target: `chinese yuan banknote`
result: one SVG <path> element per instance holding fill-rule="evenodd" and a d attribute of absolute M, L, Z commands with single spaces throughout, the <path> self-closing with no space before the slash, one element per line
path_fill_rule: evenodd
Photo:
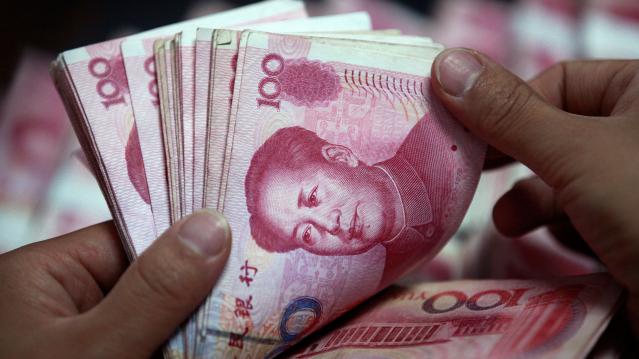
<path fill-rule="evenodd" d="M 176 331 L 163 348 L 165 358 L 269 358 L 281 356 L 382 357 L 583 357 L 615 309 L 620 290 L 604 275 L 530 281 L 499 280 L 423 284 L 424 278 L 452 278 L 470 266 L 486 266 L 463 259 L 474 249 L 480 254 L 490 250 L 492 241 L 475 241 L 472 246 L 454 242 L 435 261 L 431 261 L 458 229 L 475 193 L 487 148 L 445 110 L 431 91 L 431 65 L 443 47 L 429 38 L 403 35 L 396 29 L 374 29 L 366 12 L 308 18 L 303 2 L 288 0 L 266 1 L 61 53 L 50 70 L 79 140 L 104 195 L 129 258 L 133 260 L 173 223 L 201 207 L 217 209 L 228 219 L 233 235 L 231 254 L 223 273 L 206 300 Z M 528 248 L 491 272 L 509 278 L 512 261 L 525 263 L 528 269 L 550 258 L 551 249 L 534 251 Z M 399 280 L 413 285 L 374 296 Z M 531 252 L 540 258 L 526 262 Z M 599 268 L 591 265 L 579 274 Z"/>
<path fill-rule="evenodd" d="M 157 233 L 151 207 L 151 198 L 146 176 L 145 162 L 142 153 L 142 148 L 131 103 L 129 80 L 139 87 L 140 79 L 127 74 L 120 45 L 127 39 L 121 38 L 63 52 L 55 63 L 52 70 L 60 91 L 64 96 L 68 111 L 74 115 L 72 121 L 87 148 L 92 149 L 87 156 L 96 169 L 104 192 L 111 198 L 110 205 L 119 218 L 118 229 L 126 242 L 129 255 L 133 258 L 155 239 Z M 218 24 L 210 19 L 221 17 L 233 24 L 232 20 L 239 16 L 249 15 L 236 8 L 223 17 L 219 14 L 170 25 L 131 36 L 133 40 L 171 36 L 185 28 Z M 305 14 L 303 4 L 293 1 L 268 1 L 249 7 L 253 16 L 266 10 L 264 6 L 288 6 L 288 12 Z M 135 68 L 129 67 L 131 74 L 145 73 L 143 82 L 152 97 L 155 93 L 155 83 L 147 77 L 154 73 L 152 64 L 146 63 L 147 57 L 142 56 L 145 60 Z M 148 156 L 148 163 L 163 161 L 163 149 Z M 144 52 L 144 46 L 138 46 L 138 52 Z M 152 141 L 145 140 L 141 143 L 152 145 Z M 147 99 L 150 94 L 142 93 Z M 157 206 L 166 206 L 165 202 Z"/>
<path fill-rule="evenodd" d="M 16 248 L 24 243 L 31 230 L 30 221 L 41 206 L 42 199 L 48 191 L 56 172 L 56 168 L 62 161 L 71 136 L 71 131 L 66 114 L 47 72 L 47 65 L 50 60 L 49 55 L 30 50 L 24 52 L 11 82 L 8 86 L 0 107 L 0 229 L 0 253 Z"/>
<path fill-rule="evenodd" d="M 107 200 L 129 258 L 133 259 L 149 245 L 163 229 L 157 230 L 151 204 L 151 197 L 146 175 L 145 163 L 163 162 L 163 149 L 159 152 L 154 152 L 146 162 L 143 157 L 141 143 L 154 143 L 140 140 L 131 103 L 131 91 L 128 83 L 140 84 L 126 72 L 120 45 L 127 39 L 121 38 L 68 51 L 60 54 L 51 71 L 59 91 L 63 97 L 75 130 Z M 269 1 L 224 13 L 231 25 L 233 20 L 250 15 L 243 11 L 248 8 L 253 17 L 263 16 L 269 7 L 285 7 L 291 18 L 306 16 L 303 4 L 296 1 Z M 211 18 L 223 17 L 221 13 L 210 16 L 170 25 L 135 35 L 131 38 L 154 38 L 172 35 L 189 26 L 217 25 Z M 145 60 L 144 66 L 130 72 L 144 71 L 148 75 L 153 72 L 153 66 Z M 154 93 L 155 81 L 146 77 L 144 83 L 149 92 Z M 168 208 L 169 202 L 157 203 L 156 208 Z M 156 184 L 152 182 L 151 188 L 156 188 Z"/>
<path fill-rule="evenodd" d="M 216 102 L 210 120 L 212 131 L 209 144 L 211 151 L 208 161 L 209 167 L 209 176 L 207 186 L 207 206 L 223 208 L 224 197 L 227 180 L 231 143 L 232 135 L 228 132 L 233 130 L 234 126 L 232 106 L 227 109 L 222 107 Z M 334 34 L 316 34 L 318 42 L 329 43 L 346 48 L 356 47 L 376 52 L 392 51 L 398 55 L 411 56 L 417 60 L 430 59 L 434 58 L 441 49 L 441 45 L 433 45 L 430 39 L 407 37 L 388 36 L 373 34 L 340 34 L 341 39 L 336 39 Z M 244 59 L 245 46 L 240 43 L 247 39 L 240 40 L 232 31 L 219 31 L 214 34 L 214 49 L 220 52 L 219 59 L 225 63 L 227 58 L 231 58 L 231 69 L 235 69 Z M 215 96 L 221 93 L 223 97 L 229 89 L 221 89 L 214 84 L 214 92 L 210 97 L 213 102 L 224 100 Z M 233 80 L 236 75 L 241 76 L 242 72 L 234 71 L 219 74 L 223 80 L 228 76 Z M 287 38 L 299 43 L 299 39 L 291 36 Z M 232 81 L 235 87 L 241 80 Z M 282 44 L 286 47 L 297 45 L 295 44 Z M 234 106 L 238 106 L 238 100 L 234 100 Z M 411 46 L 396 46 L 400 44 L 413 45 Z M 284 52 L 292 50 L 284 48 Z M 248 31 L 243 34 L 248 37 Z M 234 93 L 233 98 L 237 98 Z"/>
<path fill-rule="evenodd" d="M 210 104 L 209 120 L 208 147 L 207 169 L 205 185 L 205 206 L 214 208 L 221 207 L 219 186 L 223 178 L 226 155 L 225 151 L 226 147 L 233 88 L 240 44 L 239 31 L 221 30 L 213 32 L 212 50 L 215 54 L 213 70 L 211 74 L 211 86 L 209 98 Z M 385 46 L 380 43 L 395 44 L 399 43 L 426 46 L 420 49 L 406 48 L 411 55 L 430 57 L 439 50 L 429 39 L 399 36 L 388 36 L 368 34 L 360 32 L 344 32 L 340 33 L 315 33 L 315 36 L 330 37 L 339 37 L 345 40 L 365 40 L 378 42 L 378 47 Z M 255 27 L 271 31 L 274 29 L 285 28 L 289 31 L 297 30 L 296 26 L 290 23 L 283 27 L 279 22 Z M 334 20 L 331 28 L 348 29 L 343 25 L 335 24 Z M 300 23 L 305 20 L 295 20 L 296 25 Z M 360 19 L 362 26 L 364 25 L 364 19 Z M 342 15 L 340 22 L 345 19 Z M 354 45 L 350 41 L 348 45 Z M 364 46 L 366 42 L 359 45 Z M 334 39 L 330 41 L 338 41 Z"/>
<path fill-rule="evenodd" d="M 180 91 L 181 121 L 185 129 L 186 134 L 183 138 L 185 149 L 185 162 L 189 167 L 186 171 L 189 178 L 186 184 L 188 188 L 187 200 L 188 212 L 202 208 L 203 184 L 203 168 L 204 164 L 202 152 L 198 147 L 202 147 L 201 142 L 196 145 L 195 140 L 205 134 L 206 124 L 199 122 L 205 126 L 195 127 L 195 65 L 197 28 L 191 27 L 182 31 L 176 46 L 180 74 L 178 78 Z M 246 16 L 240 14 L 232 14 L 228 16 L 234 20 L 223 24 L 206 24 L 210 28 L 221 26 L 238 26 L 242 27 L 251 24 L 276 23 L 297 20 L 304 20 L 307 15 L 303 5 L 297 1 L 290 1 L 286 2 L 276 1 L 267 4 L 268 8 L 258 9 L 259 4 L 246 8 L 254 11 Z M 353 22 L 358 19 L 348 14 L 346 20 Z M 199 156 L 195 156 L 197 147 Z M 352 26 L 357 26 L 356 22 Z"/>
<path fill-rule="evenodd" d="M 158 89 L 156 79 L 156 68 L 153 49 L 153 45 L 156 40 L 163 38 L 172 38 L 176 33 L 181 32 L 185 33 L 194 31 L 199 27 L 209 27 L 228 26 L 265 19 L 284 19 L 305 17 L 306 13 L 302 3 L 295 1 L 267 1 L 264 2 L 164 27 L 127 38 L 122 42 L 121 49 L 127 77 L 130 87 L 130 95 L 133 109 L 136 120 L 139 125 L 140 146 L 144 161 L 145 170 L 150 186 L 150 196 L 153 207 L 153 214 L 158 233 L 164 231 L 170 223 L 169 191 L 166 175 L 167 170 L 164 145 L 160 120 Z M 186 49 L 183 53 L 190 53 L 191 49 Z"/>
<path fill-rule="evenodd" d="M 241 36 L 227 142 L 228 180 L 221 185 L 224 198 L 222 210 L 229 220 L 234 234 L 234 244 L 226 272 L 209 300 L 202 350 L 224 356 L 242 355 L 263 356 L 277 353 L 332 320 L 390 283 L 417 264 L 435 254 L 459 224 L 474 192 L 486 148 L 447 114 L 429 93 L 430 63 L 439 50 L 401 45 L 335 41 L 331 39 L 272 34 L 247 31 Z M 429 51 L 431 56 L 407 56 Z"/>
<path fill-rule="evenodd" d="M 297 358 L 541 358 L 581 358 L 586 356 L 611 319 L 618 302 L 620 289 L 607 274 L 594 274 L 547 281 L 535 280 L 485 280 L 426 283 L 405 287 L 392 287 L 331 325 L 319 335 L 304 342 L 290 357 Z"/>
<path fill-rule="evenodd" d="M 212 45 L 217 41 L 212 41 L 216 33 L 213 29 L 199 28 L 196 33 L 195 52 L 195 78 L 198 82 L 195 87 L 194 98 L 194 203 L 196 207 L 207 206 L 211 207 L 207 202 L 205 196 L 207 179 L 209 175 L 213 176 L 221 171 L 221 169 L 208 168 L 208 152 L 215 152 L 214 148 L 209 151 L 210 138 L 214 135 L 224 138 L 225 131 L 217 131 L 220 125 L 226 126 L 228 118 L 232 93 L 232 86 L 234 78 L 233 59 L 236 55 L 238 50 L 237 41 L 227 45 L 235 45 L 231 51 L 222 51 L 218 54 L 217 49 L 213 50 Z M 331 29 L 342 34 L 346 32 L 366 31 L 371 29 L 371 20 L 366 12 L 315 17 L 251 25 L 246 24 L 239 27 L 244 28 L 248 27 L 261 30 L 295 32 Z M 211 106 L 211 112 L 223 110 L 222 116 L 216 114 L 215 118 L 223 118 L 222 124 L 211 124 L 208 119 L 209 113 L 209 94 L 211 94 L 210 102 L 216 106 Z M 225 141 L 220 140 L 221 147 L 216 149 L 222 151 Z M 225 44 L 224 39 L 220 39 L 220 44 Z M 217 86 L 217 92 L 211 87 Z M 212 52 L 216 52 L 216 56 L 212 56 Z M 218 182 L 211 178 L 211 182 Z M 215 127 L 215 131 L 210 130 Z M 216 207 L 216 202 L 212 207 Z"/>
<path fill-rule="evenodd" d="M 220 164 L 217 168 L 209 165 L 209 158 L 223 158 L 223 156 L 208 155 L 212 152 L 223 154 L 224 150 L 226 131 L 231 104 L 234 76 L 234 65 L 233 58 L 237 59 L 239 31 L 234 35 L 228 36 L 226 30 L 198 29 L 197 34 L 195 64 L 196 77 L 199 81 L 195 89 L 194 128 L 194 140 L 196 152 L 194 168 L 194 195 L 196 208 L 203 206 L 217 208 L 217 194 L 206 191 L 205 183 L 213 183 L 212 189 L 218 190 L 217 175 L 221 171 L 221 161 L 215 162 Z M 257 24 L 250 24 L 238 26 L 242 28 L 249 26 L 253 28 L 277 30 L 290 32 L 318 30 L 330 28 L 343 34 L 347 32 L 362 31 L 367 31 L 371 29 L 370 18 L 366 12 L 290 20 Z M 210 114 L 215 113 L 221 121 L 214 123 L 208 121 L 209 112 L 208 107 L 210 102 L 211 106 Z M 218 53 L 217 48 L 213 49 L 211 45 L 219 43 L 226 44 L 229 48 Z M 215 203 L 211 205 L 205 202 L 204 192 L 210 198 L 215 198 Z M 217 149 L 211 146 L 213 134 L 215 134 Z M 200 317 L 206 313 L 205 305 L 199 313 Z M 216 93 L 209 102 L 209 93 Z M 216 37 L 220 33 L 225 35 L 221 38 Z M 213 89 L 215 83 L 217 91 Z M 212 42 L 213 38 L 217 40 Z"/>

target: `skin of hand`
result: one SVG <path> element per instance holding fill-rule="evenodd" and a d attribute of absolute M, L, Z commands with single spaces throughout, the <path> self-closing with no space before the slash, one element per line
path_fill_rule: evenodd
<path fill-rule="evenodd" d="M 222 271 L 230 251 L 231 234 L 227 221 L 218 212 L 203 210 L 182 219 L 163 234 L 133 262 L 129 265 L 111 221 L 96 225 L 56 238 L 26 246 L 0 256 L 0 346 L 0 358 L 142 358 L 151 356 L 206 297 Z"/>
<path fill-rule="evenodd" d="M 457 48 L 444 51 L 433 64 L 432 88 L 447 109 L 470 131 L 489 144 L 486 168 L 516 160 L 530 168 L 537 176 L 519 182 L 496 203 L 493 213 L 495 225 L 504 235 L 517 236 L 543 225 L 570 225 L 606 266 L 613 277 L 628 290 L 628 311 L 636 333 L 639 326 L 639 194 L 636 189 L 639 184 L 639 61 L 579 61 L 559 63 L 527 83 L 476 51 Z"/>

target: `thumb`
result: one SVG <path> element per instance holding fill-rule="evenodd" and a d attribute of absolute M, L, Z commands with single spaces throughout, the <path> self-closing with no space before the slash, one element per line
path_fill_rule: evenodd
<path fill-rule="evenodd" d="M 214 211 L 202 210 L 184 218 L 170 228 L 141 255 L 126 271 L 105 299 L 91 311 L 86 313 L 83 330 L 86 334 L 99 336 L 91 338 L 93 350 L 98 350 L 102 353 L 111 353 L 116 357 L 149 357 L 198 306 L 207 296 L 221 273 L 230 251 L 230 229 L 228 223 L 222 215 Z"/>
<path fill-rule="evenodd" d="M 432 81 L 433 89 L 447 109 L 474 134 L 505 154 L 518 160 L 526 165 L 552 186 L 559 185 L 566 173 L 562 173 L 566 161 L 571 159 L 570 155 L 579 149 L 582 136 L 576 136 L 576 132 L 583 130 L 583 122 L 577 116 L 562 111 L 546 102 L 528 84 L 485 56 L 473 50 L 457 48 L 444 51 L 435 60 L 432 71 L 434 75 Z"/>

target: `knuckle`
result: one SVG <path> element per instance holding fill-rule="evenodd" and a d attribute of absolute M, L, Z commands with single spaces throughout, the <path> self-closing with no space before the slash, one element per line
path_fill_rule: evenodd
<path fill-rule="evenodd" d="M 574 174 L 578 169 L 575 163 L 575 157 L 563 150 L 563 147 L 561 150 L 557 149 L 551 149 L 539 154 L 540 160 L 539 171 L 544 174 L 544 176 L 550 185 L 557 190 L 560 190 L 564 188 L 576 177 Z"/>
<path fill-rule="evenodd" d="M 567 68 L 571 67 L 578 63 L 578 61 L 572 60 L 561 60 L 563 61 L 556 62 L 549 67 L 543 70 L 537 77 L 544 76 L 561 78 L 565 72 Z"/>
<path fill-rule="evenodd" d="M 606 135 L 602 129 L 601 122 L 584 119 L 579 119 L 569 116 L 564 118 L 562 122 L 556 124 L 559 127 L 563 126 L 561 133 L 572 134 L 568 136 L 555 137 L 552 142 L 540 140 L 542 144 L 536 154 L 539 160 L 538 172 L 544 174 L 544 181 L 557 191 L 561 191 L 576 180 L 589 177 L 593 170 L 593 158 L 597 158 L 597 154 L 606 152 L 597 148 L 611 147 L 602 144 Z"/>
<path fill-rule="evenodd" d="M 511 131 L 515 130 L 523 124 L 530 108 L 530 104 L 534 94 L 525 83 L 514 78 L 503 79 L 493 78 L 488 78 L 482 85 L 489 91 L 482 91 L 488 95 L 485 99 L 486 105 L 479 110 L 478 116 L 479 122 L 478 121 L 479 130 L 484 133 L 489 134 L 493 137 L 506 137 Z"/>
<path fill-rule="evenodd" d="M 623 61 L 621 66 L 614 72 L 603 93 L 599 111 L 600 115 L 615 115 L 624 113 L 637 105 L 636 96 L 626 96 L 625 99 L 623 95 L 630 89 L 634 90 L 639 89 L 639 60 Z"/>
<path fill-rule="evenodd" d="M 185 293 L 189 293 L 186 283 L 183 279 L 184 268 L 178 263 L 162 258 L 155 258 L 152 260 L 143 256 L 138 259 L 138 264 L 134 266 L 136 275 L 142 289 L 145 292 L 154 297 L 154 302 L 159 300 L 165 303 L 182 303 L 185 297 Z"/>

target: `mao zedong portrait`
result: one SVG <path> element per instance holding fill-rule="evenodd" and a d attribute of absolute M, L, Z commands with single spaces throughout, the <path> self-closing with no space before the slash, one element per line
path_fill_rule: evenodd
<path fill-rule="evenodd" d="M 245 179 L 245 190 L 252 236 L 260 247 L 271 252 L 284 252 L 300 248 L 317 255 L 336 256 L 361 254 L 378 245 L 386 248 L 385 265 L 380 287 L 384 286 L 407 270 L 418 259 L 427 255 L 437 243 L 441 234 L 431 192 L 428 187 L 432 182 L 432 169 L 422 149 L 428 138 L 424 118 L 410 132 L 394 157 L 373 165 L 362 163 L 349 148 L 327 142 L 313 132 L 300 127 L 282 128 L 276 132 L 255 152 Z"/>

